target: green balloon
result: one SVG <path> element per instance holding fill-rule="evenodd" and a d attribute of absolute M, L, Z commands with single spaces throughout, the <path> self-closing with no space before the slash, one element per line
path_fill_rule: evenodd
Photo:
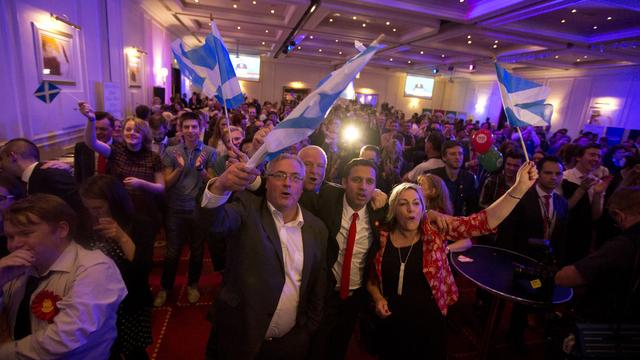
<path fill-rule="evenodd" d="M 481 165 L 489 172 L 493 172 L 501 168 L 503 163 L 503 156 L 493 145 L 490 150 L 483 154 L 479 154 L 478 158 Z"/>

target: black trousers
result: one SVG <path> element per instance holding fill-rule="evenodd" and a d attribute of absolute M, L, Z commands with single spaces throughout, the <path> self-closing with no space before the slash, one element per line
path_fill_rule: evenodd
<path fill-rule="evenodd" d="M 366 291 L 363 287 L 353 291 L 352 295 L 344 300 L 340 299 L 338 291 L 332 291 L 326 300 L 324 313 L 318 330 L 313 336 L 309 355 L 309 359 L 315 360 L 336 359 L 344 359 L 360 312 L 364 307 L 367 297 Z"/>
<path fill-rule="evenodd" d="M 257 360 L 304 360 L 309 350 L 310 337 L 308 331 L 297 326 L 280 338 L 265 339 L 262 344 L 258 353 L 255 358 Z M 210 333 L 205 354 L 205 359 L 210 360 L 223 360 L 229 357 L 228 354 L 222 354 L 219 345 L 220 335 L 214 325 Z"/>

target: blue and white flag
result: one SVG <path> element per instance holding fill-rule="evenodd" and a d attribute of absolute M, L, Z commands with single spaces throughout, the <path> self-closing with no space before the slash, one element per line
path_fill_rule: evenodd
<path fill-rule="evenodd" d="M 61 89 L 54 84 L 48 81 L 43 81 L 39 86 L 34 93 L 35 96 L 42 101 L 48 104 L 52 102 L 60 93 Z"/>
<path fill-rule="evenodd" d="M 236 108 L 244 102 L 244 96 L 242 92 L 226 47 L 222 38 L 214 22 L 212 21 L 212 32 L 206 36 L 204 45 L 190 50 L 186 51 L 181 40 L 174 41 L 172 45 L 172 51 L 182 73 L 197 87 L 202 88 L 202 94 L 210 97 L 215 96 L 218 101 L 224 105 L 225 100 L 227 108 Z"/>
<path fill-rule="evenodd" d="M 290 146 L 302 141 L 314 132 L 320 125 L 336 100 L 349 84 L 382 46 L 374 43 L 349 60 L 340 68 L 334 71 L 330 75 L 323 79 L 315 90 L 301 101 L 292 112 L 265 137 L 264 143 L 246 164 L 254 168 L 269 156 L 277 153 Z"/>
<path fill-rule="evenodd" d="M 510 126 L 519 127 L 530 126 L 545 126 L 549 124 L 553 108 L 552 104 L 544 104 L 550 92 L 549 88 L 535 82 L 519 77 L 515 76 L 507 71 L 496 63 L 495 65 L 504 109 Z"/>

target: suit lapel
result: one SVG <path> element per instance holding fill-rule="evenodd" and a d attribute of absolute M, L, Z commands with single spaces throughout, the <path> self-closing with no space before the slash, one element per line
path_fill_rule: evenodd
<path fill-rule="evenodd" d="M 261 218 L 262 216 L 261 223 L 264 230 L 272 244 L 277 255 L 281 266 L 284 272 L 284 266 L 282 248 L 276 226 L 272 215 L 270 212 L 265 200 L 262 205 Z"/>
<path fill-rule="evenodd" d="M 311 227 L 308 223 L 305 222 L 302 227 L 301 231 L 302 235 L 303 247 L 303 253 L 304 257 L 303 264 L 301 286 L 300 294 L 306 294 L 306 287 L 308 283 L 310 276 L 311 269 L 315 258 L 315 250 L 313 234 Z"/>

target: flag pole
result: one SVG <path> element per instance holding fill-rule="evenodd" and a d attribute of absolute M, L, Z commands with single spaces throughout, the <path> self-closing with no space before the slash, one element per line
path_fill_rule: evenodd
<path fill-rule="evenodd" d="M 516 127 L 517 131 L 519 135 L 521 145 L 523 149 L 526 160 L 526 162 L 529 162 L 529 158 L 528 154 L 523 138 L 520 128 L 521 127 Z"/>

